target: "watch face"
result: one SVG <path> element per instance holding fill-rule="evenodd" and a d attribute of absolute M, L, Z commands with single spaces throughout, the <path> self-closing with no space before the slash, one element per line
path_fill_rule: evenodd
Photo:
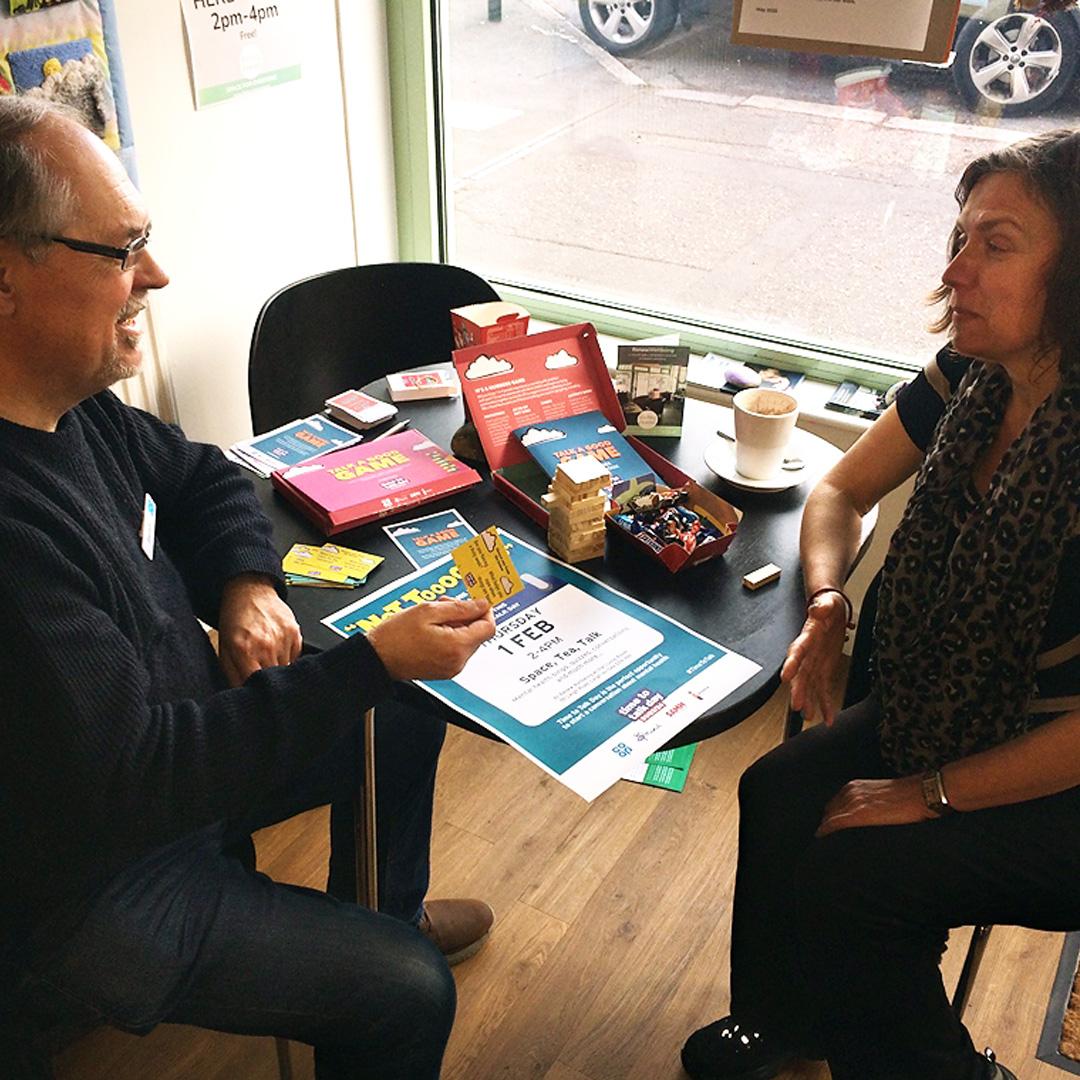
<path fill-rule="evenodd" d="M 944 808 L 937 787 L 935 774 L 931 772 L 924 775 L 921 779 L 921 785 L 924 802 L 928 809 L 939 816 Z"/>
<path fill-rule="evenodd" d="M 940 770 L 933 770 L 922 775 L 921 782 L 924 801 L 928 809 L 939 816 L 952 811 L 952 807 L 949 803 L 945 792 Z"/>

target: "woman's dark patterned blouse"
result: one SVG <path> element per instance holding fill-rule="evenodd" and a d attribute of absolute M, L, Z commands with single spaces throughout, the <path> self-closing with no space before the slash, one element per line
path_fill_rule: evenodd
<path fill-rule="evenodd" d="M 1055 594 L 1048 614 L 1037 664 L 1037 696 L 1031 703 L 1031 714 L 1057 714 L 1080 708 L 1080 575 L 1077 571 L 1080 554 L 1080 541 L 1072 541 L 1065 546 Z M 957 387 L 972 361 L 943 349 L 897 397 L 897 410 L 902 424 L 915 445 L 925 452 L 948 400 Z M 978 496 L 972 489 L 973 506 Z"/>

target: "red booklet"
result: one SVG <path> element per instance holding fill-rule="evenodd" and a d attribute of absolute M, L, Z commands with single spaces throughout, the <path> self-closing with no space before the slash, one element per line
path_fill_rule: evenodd
<path fill-rule="evenodd" d="M 372 442 L 327 454 L 312 462 L 273 473 L 271 479 L 276 488 L 317 523 L 328 536 L 448 495 L 480 482 L 480 475 L 443 450 L 417 430 L 408 430 Z"/>

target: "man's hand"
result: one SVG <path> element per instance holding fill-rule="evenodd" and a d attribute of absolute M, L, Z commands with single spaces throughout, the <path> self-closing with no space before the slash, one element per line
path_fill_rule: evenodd
<path fill-rule="evenodd" d="M 219 614 L 219 654 L 222 667 L 231 686 L 239 686 L 254 672 L 266 667 L 290 664 L 300 654 L 302 642 L 300 629 L 290 608 L 282 601 L 269 579 L 259 574 L 242 574 L 227 582 L 223 591 Z"/>
<path fill-rule="evenodd" d="M 791 685 L 791 707 L 802 711 L 807 722 L 821 721 L 830 725 L 837 714 L 838 698 L 836 676 L 846 635 L 847 606 L 842 595 L 836 592 L 828 592 L 818 596 L 810 607 L 801 632 L 789 647 L 786 659 L 781 670 L 781 680 Z"/>
<path fill-rule="evenodd" d="M 899 825 L 934 819 L 936 815 L 928 808 L 923 797 L 920 777 L 915 776 L 896 779 L 861 779 L 848 782 L 826 805 L 816 836 L 821 837 L 844 828 L 886 825 Z"/>
<path fill-rule="evenodd" d="M 495 625 L 490 605 L 486 600 L 440 600 L 435 602 L 419 604 L 382 621 L 368 633 L 368 639 L 392 678 L 400 680 L 420 679 L 448 679 L 458 674 L 478 647 L 495 634 Z"/>

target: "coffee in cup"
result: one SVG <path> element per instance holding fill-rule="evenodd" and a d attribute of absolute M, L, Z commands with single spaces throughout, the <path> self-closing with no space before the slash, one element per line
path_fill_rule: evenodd
<path fill-rule="evenodd" d="M 771 479 L 779 472 L 798 417 L 798 403 L 795 397 L 783 391 L 759 388 L 741 390 L 733 399 L 735 435 L 735 463 L 737 472 L 748 479 L 761 480 Z"/>

